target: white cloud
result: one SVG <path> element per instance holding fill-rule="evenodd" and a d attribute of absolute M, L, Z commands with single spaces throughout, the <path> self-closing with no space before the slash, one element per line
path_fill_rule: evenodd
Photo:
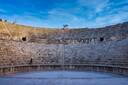
<path fill-rule="evenodd" d="M 87 22 L 88 23 L 87 26 L 90 27 L 94 27 L 94 28 L 98 27 L 102 27 L 114 24 L 120 23 L 126 21 L 128 21 L 128 12 L 118 12 L 120 13 L 109 15 L 107 15 L 102 17 L 98 17 L 94 20 L 95 21 Z"/>
<path fill-rule="evenodd" d="M 109 0 L 78 0 L 78 4 L 82 6 L 83 6 L 93 9 L 93 11 L 98 12 L 102 12 L 100 11 L 104 10 L 105 7 L 107 7 Z"/>
<path fill-rule="evenodd" d="M 8 17 L 9 16 L 7 16 L 9 20 L 12 21 L 17 20 L 17 23 L 39 27 L 62 27 L 63 24 L 69 24 L 69 27 L 76 27 L 74 28 L 81 27 L 88 27 L 92 28 L 101 27 L 113 24 L 119 23 L 124 21 L 128 21 L 128 6 L 126 6 L 115 8 L 111 8 L 111 6 L 113 2 L 109 2 L 109 0 L 77 0 L 77 5 L 65 8 L 65 5 L 70 4 L 68 3 L 56 4 L 56 6 L 48 11 L 49 12 L 39 11 L 39 13 L 35 12 L 26 12 L 22 14 L 18 15 L 16 14 Z M 122 2 L 118 3 L 116 4 L 122 4 Z M 108 8 L 108 10 L 107 11 L 104 9 Z M 102 15 L 97 15 L 97 14 L 101 14 Z M 42 16 L 45 15 L 47 16 Z M 44 17 L 46 18 L 43 18 Z"/>
<path fill-rule="evenodd" d="M 46 26 L 47 28 L 48 24 L 43 22 L 43 19 L 33 16 L 29 15 L 13 15 L 7 18 L 9 22 L 10 21 L 11 22 L 16 21 L 17 24 L 27 25 L 35 27 L 45 27 Z"/>
<path fill-rule="evenodd" d="M 1 8 L 0 9 L 0 13 L 6 13 L 7 11 Z"/>

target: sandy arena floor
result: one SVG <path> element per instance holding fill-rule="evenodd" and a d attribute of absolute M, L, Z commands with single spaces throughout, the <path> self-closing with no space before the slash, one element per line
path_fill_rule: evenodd
<path fill-rule="evenodd" d="M 24 73 L 13 75 L 8 76 L 0 77 L 0 85 L 128 85 L 128 77 L 124 76 L 117 75 L 108 73 L 92 72 L 76 72 L 60 71 L 53 71 L 51 72 L 36 72 Z"/>

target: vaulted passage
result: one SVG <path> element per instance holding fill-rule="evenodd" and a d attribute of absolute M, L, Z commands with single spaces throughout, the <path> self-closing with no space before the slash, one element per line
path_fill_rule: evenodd
<path fill-rule="evenodd" d="M 22 37 L 22 41 L 26 41 L 27 40 L 26 37 Z"/>

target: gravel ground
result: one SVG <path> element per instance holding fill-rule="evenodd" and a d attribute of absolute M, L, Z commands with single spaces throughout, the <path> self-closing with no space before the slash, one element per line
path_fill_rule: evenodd
<path fill-rule="evenodd" d="M 9 75 L 8 76 L 0 77 L 0 85 L 128 85 L 128 77 L 119 75 L 112 74 L 108 73 L 92 72 L 76 72 L 60 71 L 53 71 L 51 72 L 36 72 L 24 73 Z"/>

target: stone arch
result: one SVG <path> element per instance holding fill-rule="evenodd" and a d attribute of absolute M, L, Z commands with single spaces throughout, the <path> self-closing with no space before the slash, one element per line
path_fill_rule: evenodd
<path fill-rule="evenodd" d="M 100 42 L 103 42 L 104 41 L 104 37 L 100 37 Z"/>
<path fill-rule="evenodd" d="M 23 38 L 22 36 L 22 41 L 27 41 L 27 37 L 25 35 Z"/>

